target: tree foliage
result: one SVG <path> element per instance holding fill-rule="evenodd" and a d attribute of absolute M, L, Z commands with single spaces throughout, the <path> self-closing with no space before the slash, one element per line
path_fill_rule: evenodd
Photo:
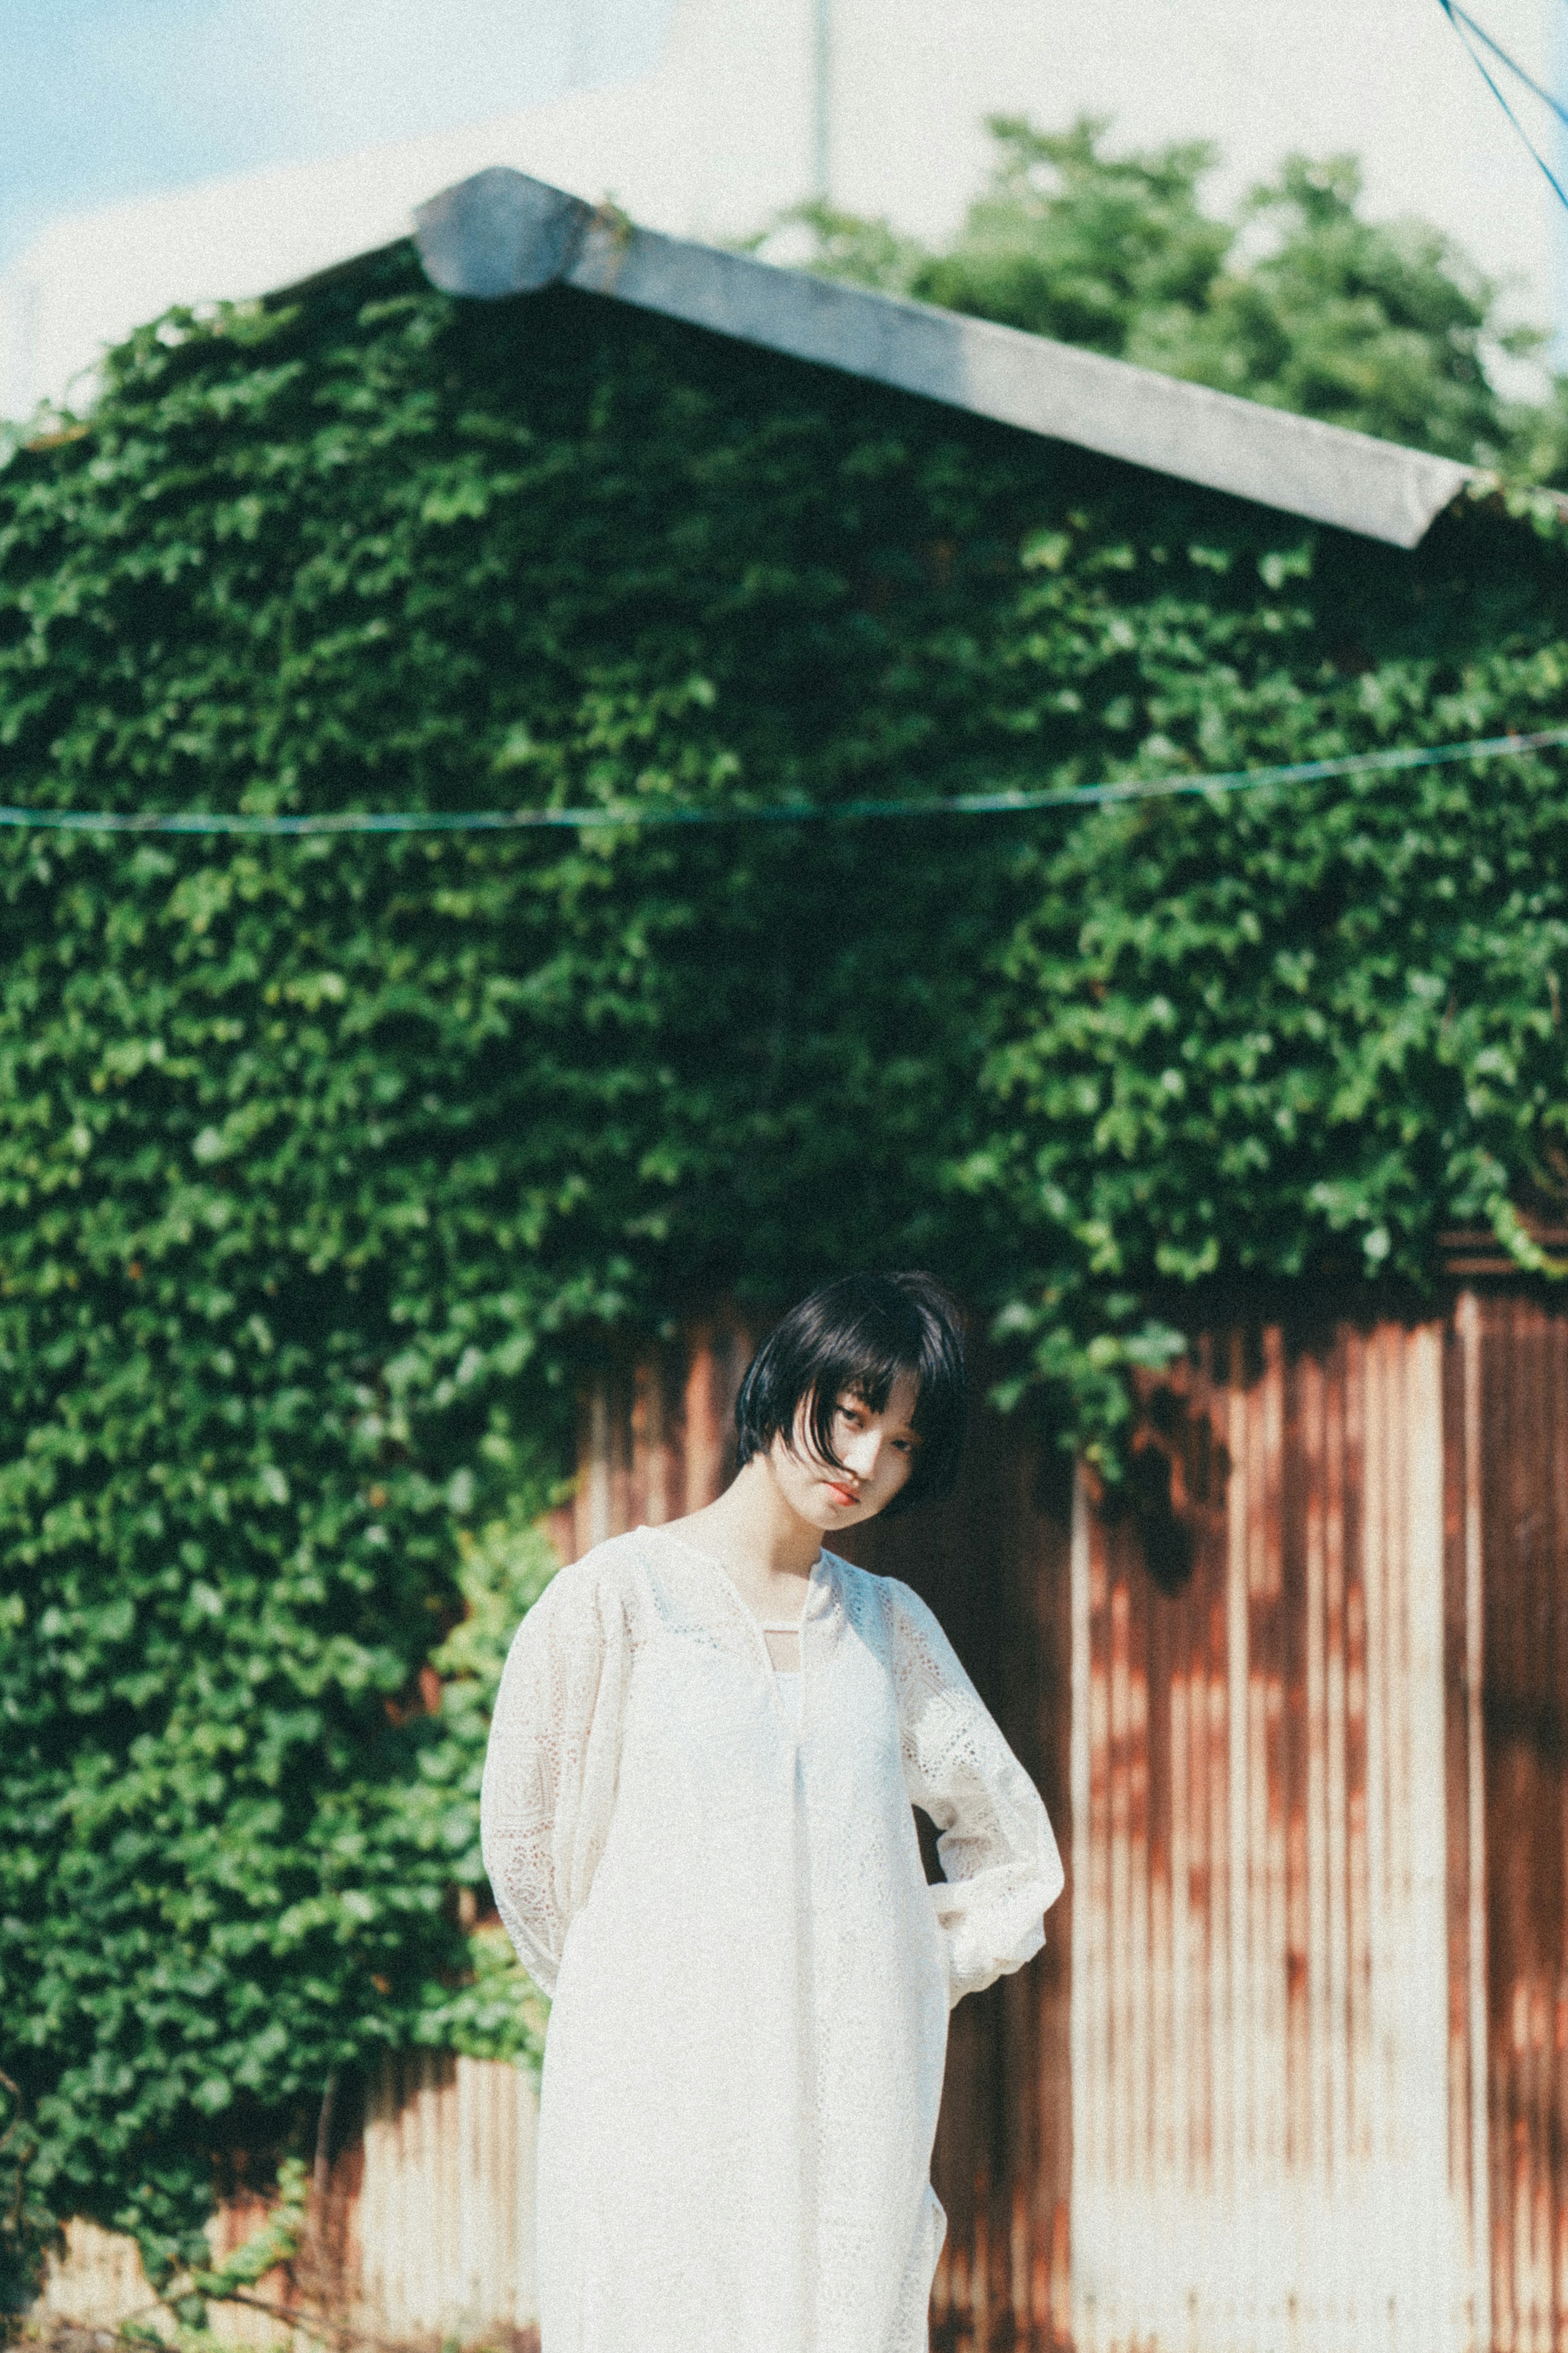
<path fill-rule="evenodd" d="M 468 1938 L 459 1891 L 481 1885 L 472 1799 L 503 1636 L 550 1566 L 528 1523 L 559 1468 L 582 1352 L 725 1290 L 766 1304 L 847 1265 L 923 1261 L 994 1314 L 1063 1432 L 1113 1463 L 1127 1362 L 1152 1359 L 1221 1282 L 1429 1282 L 1447 1219 L 1489 1220 L 1528 1261 L 1514 1206 L 1563 1189 L 1565 1083 L 1557 975 L 1568 917 L 1568 806 L 1559 759 L 1541 757 L 1036 819 L 258 840 L 0 833 L 0 2055 L 37 2124 L 36 2195 L 137 2231 L 163 2277 L 202 2258 L 196 2233 L 223 2152 L 298 2141 L 331 2074 L 422 2038 L 519 2053 L 537 2037 L 500 1953 Z M 399 249 L 279 308 L 165 321 L 121 353 L 93 415 L 39 436 L 0 473 L 0 740 L 8 802 L 85 809 L 444 810 L 593 802 L 714 810 L 1285 761 L 1563 720 L 1568 688 L 1568 575 L 1554 508 L 1478 497 L 1405 556 L 561 290 L 500 306 L 454 304 Z"/>
<path fill-rule="evenodd" d="M 1417 219 L 1372 223 L 1359 210 L 1363 179 L 1354 157 L 1291 157 L 1226 220 L 1205 210 L 1200 192 L 1219 152 L 1201 140 L 1115 156 L 1105 152 L 1107 120 L 1082 116 L 1067 131 L 1045 133 L 1022 118 L 995 117 L 991 126 L 997 153 L 994 172 L 949 248 L 932 251 L 888 225 L 811 203 L 783 218 L 808 228 L 816 269 L 1043 334 L 1330 422 L 1543 480 L 1563 469 L 1564 445 L 1560 393 L 1540 408 L 1505 400 L 1488 374 L 1498 359 L 1538 353 L 1545 335 L 1499 324 L 1499 291 L 1448 237 Z"/>

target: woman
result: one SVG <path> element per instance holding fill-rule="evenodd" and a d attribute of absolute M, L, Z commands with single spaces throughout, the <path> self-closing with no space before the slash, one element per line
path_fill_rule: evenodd
<path fill-rule="evenodd" d="M 849 1566 L 822 1539 L 947 1493 L 955 1475 L 965 1399 L 961 1339 L 952 1306 L 925 1275 L 847 1277 L 815 1293 L 787 1315 L 750 1365 L 736 1404 L 740 1471 L 720 1500 L 678 1522 L 611 1539 L 558 1574 L 518 1630 L 498 1698 L 483 1786 L 483 1854 L 503 1919 L 526 1968 L 553 1998 L 542 2090 L 537 2173 L 542 2353 L 924 2353 L 929 2289 L 946 2221 L 928 2180 L 952 2004 L 1032 1957 L 1064 1876 L 1046 1810 L 924 1603 L 903 1583 Z M 946 1884 L 926 1886 L 910 1801 L 936 1822 Z"/>

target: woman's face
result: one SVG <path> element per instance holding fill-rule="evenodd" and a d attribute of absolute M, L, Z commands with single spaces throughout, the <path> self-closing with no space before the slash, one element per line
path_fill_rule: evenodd
<path fill-rule="evenodd" d="M 839 1392 L 832 1422 L 832 1446 L 841 1469 L 833 1468 L 812 1451 L 806 1400 L 797 1408 L 792 1444 L 786 1446 L 782 1432 L 773 1438 L 769 1462 L 784 1499 L 805 1521 L 826 1533 L 872 1518 L 887 1505 L 909 1480 L 921 1440 L 911 1425 L 919 1388 L 912 1375 L 901 1375 L 896 1381 L 882 1409 L 875 1411 L 851 1389 Z"/>

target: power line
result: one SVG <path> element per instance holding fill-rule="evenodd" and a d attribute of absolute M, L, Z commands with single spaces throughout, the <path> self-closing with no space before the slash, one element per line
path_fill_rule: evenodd
<path fill-rule="evenodd" d="M 814 0 L 811 31 L 812 185 L 815 199 L 825 207 L 831 200 L 833 53 L 832 0 Z"/>
<path fill-rule="evenodd" d="M 1568 726 L 1428 747 L 1404 747 L 1265 767 L 1029 790 L 1005 787 L 947 797 L 850 800 L 826 804 L 794 801 L 755 807 L 718 808 L 640 803 L 483 812 L 349 812 L 306 815 L 96 811 L 0 807 L 0 828 L 119 835 L 237 836 L 246 838 L 503 832 L 687 827 L 828 824 L 1011 815 L 1169 797 L 1224 794 L 1366 774 L 1400 772 L 1531 753 L 1568 745 Z"/>
<path fill-rule="evenodd" d="M 1532 157 L 1564 206 L 1568 208 L 1568 192 L 1540 152 L 1498 79 L 1466 35 L 1470 35 L 1563 122 L 1568 123 L 1568 112 L 1561 102 L 1537 81 L 1455 0 L 1437 0 L 1462 43 Z"/>

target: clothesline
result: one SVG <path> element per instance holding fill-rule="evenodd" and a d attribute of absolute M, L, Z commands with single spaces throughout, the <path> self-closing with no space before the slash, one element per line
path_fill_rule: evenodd
<path fill-rule="evenodd" d="M 1287 786 L 1365 774 L 1394 773 L 1531 753 L 1568 745 L 1568 726 L 1432 746 L 1409 746 L 1262 767 L 1035 789 L 1003 787 L 943 797 L 911 796 L 820 803 L 795 800 L 748 807 L 709 807 L 645 802 L 504 811 L 343 812 L 276 815 L 188 811 L 110 811 L 0 806 L 0 828 L 107 834 L 280 837 L 505 832 L 542 829 L 587 830 L 673 827 L 831 824 L 1013 815 L 1163 797 L 1227 794 L 1270 786 Z"/>

